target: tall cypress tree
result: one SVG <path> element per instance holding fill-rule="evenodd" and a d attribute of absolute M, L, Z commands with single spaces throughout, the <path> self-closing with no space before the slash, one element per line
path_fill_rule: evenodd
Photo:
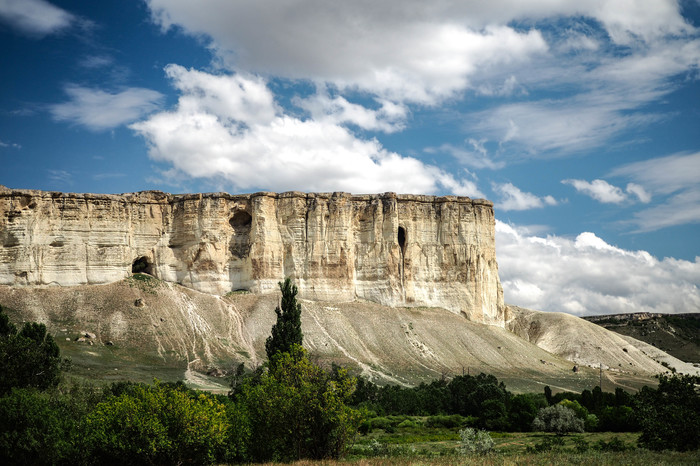
<path fill-rule="evenodd" d="M 275 312 L 277 316 L 277 321 L 271 330 L 271 336 L 267 338 L 265 345 L 267 356 L 270 361 L 275 354 L 282 352 L 289 352 L 293 345 L 302 345 L 303 335 L 301 329 L 301 305 L 297 303 L 296 296 L 299 291 L 290 278 L 286 278 L 284 283 L 280 282 L 279 286 L 282 293 L 281 306 L 276 307 Z"/>

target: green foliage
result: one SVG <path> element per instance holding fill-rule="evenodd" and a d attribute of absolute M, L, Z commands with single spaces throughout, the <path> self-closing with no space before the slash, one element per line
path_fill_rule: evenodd
<path fill-rule="evenodd" d="M 278 284 L 282 293 L 281 304 L 275 310 L 278 319 L 271 329 L 271 336 L 266 340 L 265 345 L 268 360 L 272 361 L 274 356 L 278 353 L 282 353 L 289 352 L 294 345 L 302 345 L 303 336 L 301 328 L 301 305 L 296 301 L 296 297 L 298 290 L 290 278 L 286 278 L 285 281 Z"/>
<path fill-rule="evenodd" d="M 546 407 L 548 405 L 543 395 L 525 394 L 514 395 L 510 403 L 508 418 L 511 430 L 519 431 L 523 432 L 531 430 L 532 423 L 536 416 L 540 408 Z"/>
<path fill-rule="evenodd" d="M 12 335 L 16 334 L 17 331 L 15 326 L 9 319 L 9 315 L 5 314 L 2 306 L 0 304 L 0 338 L 4 337 L 8 337 Z"/>
<path fill-rule="evenodd" d="M 527 451 L 531 453 L 540 453 L 549 451 L 553 450 L 557 450 L 561 449 L 564 445 L 564 439 L 558 436 L 547 436 L 542 441 L 537 443 L 533 446 L 528 446 Z M 548 409 L 547 407 L 542 409 Z"/>
<path fill-rule="evenodd" d="M 51 394 L 27 388 L 14 388 L 0 400 L 0 464 L 53 464 L 67 460 L 76 453 L 73 446 L 72 437 L 76 431 L 75 422 L 63 402 Z"/>
<path fill-rule="evenodd" d="M 674 375 L 670 377 L 662 375 L 659 378 L 659 387 L 655 390 L 644 386 L 636 398 L 637 418 L 642 430 L 639 442 L 641 446 L 654 450 L 670 449 L 683 451 L 700 449 L 700 394 L 697 387 L 700 382 L 700 377 L 685 375 Z"/>
<path fill-rule="evenodd" d="M 450 412 L 466 416 L 478 416 L 480 419 L 480 424 L 484 427 L 489 420 L 496 419 L 501 416 L 500 408 L 494 407 L 487 413 L 482 412 L 483 403 L 489 400 L 495 400 L 504 403 L 508 400 L 509 395 L 503 382 L 499 382 L 494 376 L 481 373 L 476 376 L 458 376 L 451 380 L 447 386 L 447 389 L 450 394 Z"/>
<path fill-rule="evenodd" d="M 492 451 L 494 447 L 494 442 L 493 440 L 487 431 L 472 428 L 469 427 L 459 431 L 460 439 L 460 444 L 459 449 L 462 454 L 486 454 Z"/>
<path fill-rule="evenodd" d="M 346 406 L 356 383 L 343 369 L 328 373 L 310 362 L 305 350 L 300 345 L 293 345 L 289 352 L 276 352 L 271 362 L 269 372 L 262 375 L 257 383 L 246 382 L 240 398 L 247 408 L 253 441 L 250 452 L 253 461 L 267 461 L 271 460 L 288 461 L 303 458 L 321 459 L 339 457 L 351 437 L 356 433 L 361 419 L 359 412 Z"/>
<path fill-rule="evenodd" d="M 554 405 L 540 409 L 532 425 L 533 431 L 548 432 L 552 432 L 561 435 L 571 432 L 583 432 L 584 425 L 584 421 L 576 417 L 574 411 L 560 404 Z"/>
<path fill-rule="evenodd" d="M 603 408 L 598 418 L 598 427 L 600 431 L 619 432 L 639 431 L 639 426 L 636 414 L 632 408 L 628 406 L 608 406 Z"/>
<path fill-rule="evenodd" d="M 60 380 L 61 370 L 64 364 L 60 357 L 60 351 L 52 336 L 47 334 L 46 325 L 32 322 L 26 323 L 18 333 L 15 326 L 11 324 L 0 307 L 0 375 L 0 396 L 9 392 L 13 387 L 24 388 L 32 387 L 43 390 L 56 386 Z"/>
<path fill-rule="evenodd" d="M 608 442 L 602 439 L 598 441 L 595 447 L 597 450 L 605 452 L 622 452 L 635 449 L 634 446 L 626 443 L 622 440 L 617 437 L 612 437 Z"/>
<path fill-rule="evenodd" d="M 478 418 L 472 417 L 466 417 L 456 414 L 454 415 L 443 415 L 431 416 L 426 419 L 426 426 L 435 428 L 439 427 L 446 428 L 456 428 L 475 425 Z"/>
<path fill-rule="evenodd" d="M 98 404 L 85 420 L 85 444 L 96 462 L 110 464 L 208 464 L 225 455 L 226 443 L 231 430 L 225 407 L 210 396 L 200 394 L 193 398 L 182 390 L 157 383 L 153 386 L 134 385 L 127 388 L 119 395 Z"/>
<path fill-rule="evenodd" d="M 570 400 L 566 399 L 568 400 L 563 400 L 559 403 L 560 405 L 570 409 L 575 413 L 576 417 L 585 421 L 588 415 L 588 411 L 585 407 L 581 406 L 579 402 L 575 400 Z"/>

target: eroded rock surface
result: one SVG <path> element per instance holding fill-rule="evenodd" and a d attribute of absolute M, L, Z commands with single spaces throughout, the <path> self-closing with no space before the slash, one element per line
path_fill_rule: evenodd
<path fill-rule="evenodd" d="M 277 282 L 288 276 L 295 279 L 303 299 L 338 302 L 365 300 L 391 306 L 426 306 L 443 307 L 477 322 L 504 326 L 504 307 L 496 260 L 493 204 L 488 201 L 449 196 L 444 197 L 386 194 L 372 195 L 352 195 L 344 193 L 261 193 L 237 195 L 222 193 L 176 195 L 151 191 L 118 195 L 78 194 L 0 188 L 0 284 L 15 286 L 58 285 L 65 286 L 112 283 L 140 271 L 202 292 L 221 295 L 242 289 L 259 294 L 277 290 Z"/>

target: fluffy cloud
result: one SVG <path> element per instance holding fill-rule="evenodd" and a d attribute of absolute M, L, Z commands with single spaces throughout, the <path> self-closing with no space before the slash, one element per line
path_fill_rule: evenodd
<path fill-rule="evenodd" d="M 624 192 L 618 187 L 614 186 L 603 180 L 599 179 L 588 182 L 584 180 L 572 179 L 561 180 L 563 184 L 568 184 L 572 186 L 578 191 L 587 195 L 603 203 L 611 203 L 618 204 L 624 202 L 627 198 Z"/>
<path fill-rule="evenodd" d="M 657 121 L 661 116 L 649 113 L 647 104 L 670 92 L 669 80 L 700 66 L 700 42 L 697 29 L 686 22 L 676 1 L 610 0 L 557 0 L 468 2 L 407 0 L 328 2 L 313 0 L 255 2 L 251 0 L 147 0 L 153 20 L 165 30 L 174 28 L 207 41 L 222 63 L 231 70 L 312 82 L 330 87 L 339 94 L 331 98 L 322 95 L 306 100 L 303 105 L 315 117 L 331 123 L 356 125 L 361 128 L 389 132 L 403 129 L 406 105 L 436 105 L 470 92 L 495 99 L 515 94 L 529 98 L 465 115 L 466 131 L 478 140 L 487 136 L 515 158 L 575 152 L 600 146 L 625 131 Z M 347 94 L 360 91 L 380 101 L 378 110 L 347 101 Z M 399 116 L 386 113 L 388 101 L 402 111 Z M 552 92 L 547 99 L 538 98 L 538 92 Z"/>
<path fill-rule="evenodd" d="M 508 303 L 539 310 L 565 312 L 577 315 L 586 315 L 637 312 L 652 312 L 675 313 L 700 311 L 700 257 L 693 262 L 668 258 L 660 260 L 643 251 L 627 251 L 608 244 L 593 233 L 582 233 L 574 239 L 552 236 L 543 237 L 531 236 L 510 225 L 496 221 L 496 238 L 500 277 L 503 285 L 505 298 Z"/>
<path fill-rule="evenodd" d="M 387 151 L 375 140 L 361 140 L 346 128 L 324 118 L 303 120 L 289 115 L 275 103 L 274 96 L 262 78 L 249 75 L 214 75 L 169 64 L 166 72 L 181 95 L 175 110 L 155 114 L 130 126 L 149 142 L 151 158 L 172 164 L 176 175 L 224 180 L 238 190 L 258 189 L 320 191 L 380 192 L 385 191 L 433 193 L 444 191 L 475 197 L 484 197 L 471 180 L 460 180 L 438 168 L 415 159 Z"/>
<path fill-rule="evenodd" d="M 376 102 L 380 105 L 378 109 L 371 109 L 361 105 L 349 102 L 342 96 L 330 97 L 326 91 L 321 91 L 310 97 L 302 99 L 298 98 L 294 99 L 294 103 L 308 112 L 315 121 L 333 124 L 350 124 L 366 130 L 374 130 L 391 133 L 404 129 L 408 109 L 402 105 L 398 105 L 386 100 Z"/>
<path fill-rule="evenodd" d="M 521 31 L 505 25 L 513 18 L 493 16 L 497 9 L 485 11 L 477 5 L 465 5 L 442 1 L 427 3 L 413 0 L 405 2 L 392 1 L 328 2 L 304 0 L 291 3 L 283 1 L 264 2 L 216 0 L 194 3 L 183 1 L 150 0 L 149 4 L 154 20 L 164 28 L 180 26 L 190 34 L 212 38 L 212 46 L 231 67 L 296 79 L 310 79 L 332 83 L 339 88 L 364 90 L 390 100 L 430 103 L 464 89 L 469 85 L 469 77 L 480 70 L 501 66 L 510 66 L 527 61 L 529 57 L 545 52 L 548 48 L 537 30 Z"/>
<path fill-rule="evenodd" d="M 637 195 L 642 202 L 651 197 L 650 193 L 664 198 L 658 204 L 642 210 L 636 213 L 631 223 L 635 224 L 640 232 L 656 230 L 677 225 L 700 223 L 700 184 L 697 177 L 700 172 L 700 153 L 682 153 L 628 164 L 617 168 L 610 173 L 611 176 L 625 177 L 636 182 L 628 184 L 628 191 Z M 642 197 L 637 193 L 643 190 Z"/>
<path fill-rule="evenodd" d="M 516 210 L 527 210 L 535 208 L 541 208 L 547 205 L 556 205 L 558 202 L 551 196 L 539 197 L 533 194 L 522 191 L 511 183 L 499 184 L 494 183 L 491 188 L 499 195 L 500 199 L 496 204 L 496 208 L 503 211 Z"/>
<path fill-rule="evenodd" d="M 136 120 L 158 108 L 164 98 L 159 92 L 142 88 L 128 88 L 119 92 L 112 93 L 97 89 L 74 86 L 67 86 L 65 90 L 71 100 L 63 103 L 51 105 L 49 109 L 54 119 L 58 121 L 68 121 L 84 126 L 90 130 L 97 131 L 113 128 Z"/>
<path fill-rule="evenodd" d="M 28 34 L 38 36 L 43 36 L 58 32 L 69 27 L 76 18 L 70 13 L 43 0 L 0 0 L 0 21 L 1 21 L 16 29 Z"/>

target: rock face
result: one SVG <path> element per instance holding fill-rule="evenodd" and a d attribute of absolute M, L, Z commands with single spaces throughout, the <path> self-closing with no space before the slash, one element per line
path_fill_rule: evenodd
<path fill-rule="evenodd" d="M 478 322 L 504 326 L 504 308 L 496 261 L 493 205 L 489 201 L 450 196 L 444 197 L 386 194 L 374 195 L 283 193 L 263 193 L 232 195 L 223 193 L 174 195 L 151 191 L 119 195 L 79 194 L 7 189 L 0 187 L 0 284 L 16 286 L 104 284 L 117 281 L 139 271 L 207 293 L 220 294 L 243 289 L 259 294 L 277 290 L 277 282 L 290 275 L 299 286 L 302 299 L 339 302 L 365 300 L 391 306 L 422 306 L 443 307 Z"/>

